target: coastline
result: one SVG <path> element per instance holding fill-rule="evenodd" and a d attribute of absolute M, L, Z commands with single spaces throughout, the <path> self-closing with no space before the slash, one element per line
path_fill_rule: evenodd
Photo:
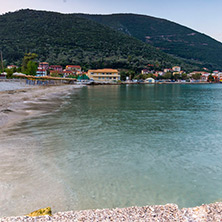
<path fill-rule="evenodd" d="M 40 110 L 36 111 L 33 109 L 29 109 L 30 104 L 34 103 L 38 103 L 50 101 L 50 98 L 67 94 L 71 92 L 75 89 L 83 88 L 79 85 L 70 85 L 48 86 L 31 86 L 23 85 L 23 87 L 16 89 L 0 91 L 0 98 L 1 96 L 0 105 L 0 131 L 24 119 L 32 116 L 37 115 L 41 112 Z M 13 82 L 19 84 L 19 82 Z"/>
<path fill-rule="evenodd" d="M 46 216 L 32 217 L 26 216 L 10 217 L 6 217 L 0 218 L 0 222 L 17 221 L 79 221 L 153 221 L 167 221 L 172 222 L 170 221 L 189 222 L 187 221 L 198 222 L 208 221 L 218 222 L 222 220 L 222 202 L 216 202 L 218 203 L 206 204 L 201 206 L 190 208 L 185 208 L 179 209 L 179 207 L 175 204 L 158 205 L 139 207 L 118 208 L 114 209 L 98 209 L 92 210 L 74 211 L 60 212 L 56 213 L 51 216 Z"/>
<path fill-rule="evenodd" d="M 40 100 L 43 98 L 48 99 L 56 93 L 60 94 L 64 94 L 75 89 L 83 87 L 83 85 L 69 85 L 63 84 L 65 85 L 45 86 L 35 86 L 25 85 L 23 81 L 22 83 L 18 80 L 11 80 L 7 81 L 3 80 L 0 83 L 5 82 L 9 83 L 20 84 L 20 87 L 14 89 L 8 90 L 0 91 L 1 100 L 0 101 L 0 131 L 4 127 L 10 126 L 19 121 L 25 118 L 35 115 L 35 111 L 26 110 L 29 102 L 34 101 Z M 139 84 L 196 84 L 210 84 L 205 82 L 193 83 L 165 83 L 166 82 L 160 83 L 138 83 L 124 82 L 126 83 L 116 84 L 115 85 Z M 113 85 L 111 84 L 100 83 L 102 84 L 94 84 L 97 85 Z"/>

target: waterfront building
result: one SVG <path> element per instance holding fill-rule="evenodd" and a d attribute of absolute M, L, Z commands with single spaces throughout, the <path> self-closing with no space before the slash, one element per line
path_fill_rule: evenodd
<path fill-rule="evenodd" d="M 77 74 L 80 74 L 81 72 L 81 66 L 77 65 L 67 65 L 66 68 L 66 70 L 72 71 Z"/>
<path fill-rule="evenodd" d="M 52 65 L 48 67 L 50 68 L 48 69 L 60 72 L 64 71 L 63 70 L 62 66 L 58 65 Z"/>
<path fill-rule="evenodd" d="M 6 79 L 7 73 L 5 72 L 1 73 L 0 74 L 0 79 Z"/>
<path fill-rule="evenodd" d="M 38 68 L 36 72 L 36 75 L 39 76 L 47 76 L 47 70 L 43 68 L 39 67 Z"/>
<path fill-rule="evenodd" d="M 42 69 L 47 70 L 49 69 L 49 63 L 45 62 L 40 62 L 42 63 L 39 63 L 38 69 Z"/>
<path fill-rule="evenodd" d="M 164 71 L 164 73 L 171 72 L 173 70 L 171 69 L 165 68 Z"/>
<path fill-rule="evenodd" d="M 114 69 L 112 69 L 106 68 L 108 69 L 104 69 L 90 70 L 88 71 L 87 75 L 89 78 L 95 80 L 93 81 L 104 82 L 111 82 L 120 80 L 120 76 L 118 70 Z"/>
<path fill-rule="evenodd" d="M 71 76 L 76 75 L 72 72 L 74 71 L 69 70 L 65 70 L 61 73 L 63 73 L 63 77 L 69 77 L 71 74 Z"/>
<path fill-rule="evenodd" d="M 151 72 L 147 69 L 144 69 L 140 72 L 143 74 L 149 74 Z"/>
<path fill-rule="evenodd" d="M 50 76 L 60 76 L 61 75 L 62 76 L 63 75 L 63 71 L 51 70 L 50 71 Z"/>
<path fill-rule="evenodd" d="M 208 74 L 205 74 L 201 75 L 201 79 L 200 77 L 201 82 L 207 82 L 208 80 L 209 75 Z"/>
<path fill-rule="evenodd" d="M 18 66 L 14 65 L 8 65 L 7 68 L 8 69 L 16 68 L 17 70 Z"/>
<path fill-rule="evenodd" d="M 159 74 L 160 76 L 164 75 L 164 72 L 162 71 L 156 71 L 154 75 L 157 77 Z"/>
<path fill-rule="evenodd" d="M 145 82 L 150 83 L 155 83 L 155 79 L 154 79 L 150 77 L 150 78 L 145 79 Z"/>
<path fill-rule="evenodd" d="M 206 75 L 206 74 L 210 75 L 210 73 L 203 71 L 194 71 L 190 73 L 189 72 L 188 76 L 192 76 L 193 74 L 197 74 Z"/>
<path fill-rule="evenodd" d="M 181 71 L 181 67 L 179 66 L 175 66 L 173 67 L 172 68 L 173 72 L 180 72 Z"/>

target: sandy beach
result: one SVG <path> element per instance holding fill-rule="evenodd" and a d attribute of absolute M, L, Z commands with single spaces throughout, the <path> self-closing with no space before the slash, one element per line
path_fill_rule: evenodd
<path fill-rule="evenodd" d="M 25 118 L 33 116 L 38 114 L 41 110 L 28 109 L 29 106 L 33 104 L 38 104 L 50 102 L 50 98 L 55 97 L 60 98 L 62 95 L 70 93 L 75 89 L 81 88 L 83 86 L 71 85 L 49 86 L 31 86 L 23 84 L 19 82 L 0 82 L 0 85 L 4 85 L 4 89 L 2 91 L 0 86 L 0 125 L 0 130 L 4 129 L 7 126 L 9 126 Z"/>

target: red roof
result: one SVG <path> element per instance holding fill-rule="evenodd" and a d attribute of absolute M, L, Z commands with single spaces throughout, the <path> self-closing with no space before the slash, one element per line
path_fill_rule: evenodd
<path fill-rule="evenodd" d="M 51 65 L 50 68 L 62 68 L 62 66 L 58 65 Z"/>
<path fill-rule="evenodd" d="M 64 71 L 63 72 L 63 73 L 72 74 L 73 74 L 73 72 L 68 70 Z"/>
<path fill-rule="evenodd" d="M 74 68 L 81 68 L 81 66 L 77 65 L 67 65 L 67 67 Z"/>

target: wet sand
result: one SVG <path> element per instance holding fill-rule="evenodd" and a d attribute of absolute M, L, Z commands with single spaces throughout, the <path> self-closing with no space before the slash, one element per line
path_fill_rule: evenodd
<path fill-rule="evenodd" d="M 29 104 L 33 103 L 37 103 L 37 101 L 48 100 L 52 97 L 59 97 L 64 94 L 71 93 L 74 89 L 80 88 L 83 86 L 72 85 L 50 86 L 33 86 L 28 87 L 24 85 L 24 87 L 19 89 L 12 90 L 0 91 L 0 130 L 3 130 L 6 126 L 10 126 L 25 118 L 30 117 L 39 113 L 34 110 L 29 110 L 28 108 Z"/>

